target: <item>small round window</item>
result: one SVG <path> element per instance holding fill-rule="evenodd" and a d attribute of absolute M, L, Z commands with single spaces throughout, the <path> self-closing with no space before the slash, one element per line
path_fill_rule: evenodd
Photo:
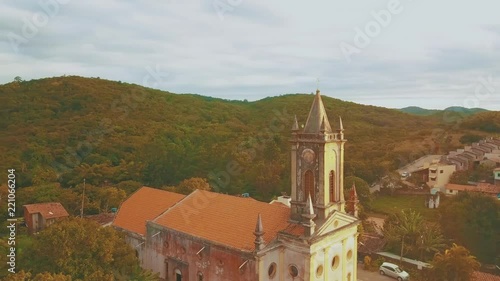
<path fill-rule="evenodd" d="M 340 261 L 340 259 L 338 255 L 336 255 L 332 260 L 332 269 L 334 270 L 338 268 Z"/>
<path fill-rule="evenodd" d="M 316 270 L 316 275 L 318 278 L 322 276 L 323 274 L 323 266 L 321 265 L 319 265 Z"/>
<path fill-rule="evenodd" d="M 268 272 L 269 278 L 273 279 L 276 274 L 276 271 L 277 267 L 276 263 L 272 262 L 274 263 L 271 263 L 268 269 Z"/>
<path fill-rule="evenodd" d="M 297 277 L 298 275 L 298 268 L 294 265 L 290 265 L 289 268 L 289 274 L 293 277 Z"/>
<path fill-rule="evenodd" d="M 349 250 L 347 253 L 347 260 L 351 260 L 352 258 L 353 253 L 352 250 Z"/>

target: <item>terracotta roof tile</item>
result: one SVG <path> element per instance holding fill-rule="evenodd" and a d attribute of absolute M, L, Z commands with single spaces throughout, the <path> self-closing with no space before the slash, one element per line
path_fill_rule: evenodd
<path fill-rule="evenodd" d="M 36 204 L 24 205 L 25 208 L 28 213 L 32 214 L 36 213 L 40 213 L 41 214 L 43 218 L 48 219 L 53 218 L 64 217 L 69 216 L 68 212 L 65 210 L 63 206 L 59 203 L 51 202 L 53 203 L 40 203 Z"/>
<path fill-rule="evenodd" d="M 472 280 L 475 281 L 500 281 L 500 276 L 495 275 L 487 273 L 476 271 L 473 273 Z"/>
<path fill-rule="evenodd" d="M 476 186 L 467 185 L 453 184 L 446 184 L 446 189 L 462 191 L 480 192 L 484 193 L 488 193 L 496 195 L 496 194 L 500 193 L 500 186 L 498 186 L 486 183 L 480 183 Z"/>
<path fill-rule="evenodd" d="M 166 227 L 198 237 L 203 238 L 224 245 L 245 251 L 253 251 L 255 236 L 253 235 L 258 214 L 261 213 L 263 228 L 265 233 L 263 237 L 267 244 L 276 237 L 278 231 L 285 229 L 288 225 L 288 221 L 290 213 L 290 208 L 285 208 L 281 206 L 258 201 L 254 199 L 238 197 L 200 190 L 196 190 L 166 212 L 153 221 Z"/>
<path fill-rule="evenodd" d="M 142 187 L 134 193 L 122 203 L 114 220 L 113 225 L 129 231 L 144 235 L 146 234 L 146 220 L 152 220 L 185 197 L 185 195 L 167 191 L 146 187 Z"/>
<path fill-rule="evenodd" d="M 300 236 L 304 235 L 305 231 L 305 229 L 303 225 L 296 224 L 294 223 L 290 223 L 286 228 L 282 230 L 282 232 L 299 237 Z"/>

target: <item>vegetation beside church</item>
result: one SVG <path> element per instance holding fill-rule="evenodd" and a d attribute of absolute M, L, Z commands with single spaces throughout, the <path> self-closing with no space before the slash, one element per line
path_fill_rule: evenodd
<path fill-rule="evenodd" d="M 110 227 L 103 228 L 97 222 L 79 218 L 68 218 L 54 224 L 33 237 L 33 242 L 29 249 L 25 249 L 19 259 L 19 267 L 16 275 L 9 275 L 6 280 L 52 280 L 56 281 L 63 280 L 110 280 L 156 280 L 147 272 L 143 271 L 140 267 L 134 251 L 125 241 L 122 234 Z"/>
<path fill-rule="evenodd" d="M 464 246 L 469 250 L 482 262 L 494 264 L 500 263 L 500 206 L 499 202 L 490 196 L 474 193 L 461 193 L 443 202 L 439 209 L 440 217 L 440 224 L 444 234 L 450 239 L 456 243 Z"/>

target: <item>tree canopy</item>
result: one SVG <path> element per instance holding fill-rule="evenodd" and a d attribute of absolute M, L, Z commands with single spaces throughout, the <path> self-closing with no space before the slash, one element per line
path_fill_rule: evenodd
<path fill-rule="evenodd" d="M 358 194 L 358 199 L 363 206 L 365 208 L 369 208 L 369 205 L 372 199 L 372 196 L 370 192 L 368 183 L 364 180 L 360 178 L 353 176 L 349 176 L 344 178 L 344 194 L 345 200 L 349 200 L 349 193 L 353 185 L 354 184 L 356 188 L 357 196 Z"/>
<path fill-rule="evenodd" d="M 471 281 L 473 272 L 479 269 L 480 263 L 470 253 L 465 247 L 454 244 L 450 249 L 445 250 L 445 252 L 436 254 L 431 263 L 433 267 L 429 276 L 434 281 Z"/>
<path fill-rule="evenodd" d="M 439 207 L 441 228 L 446 236 L 452 238 L 455 242 L 463 245 L 473 253 L 480 261 L 490 263 L 495 263 L 495 259 L 499 259 L 500 247 L 500 203 L 495 198 L 478 193 L 474 193 L 462 192 L 444 201 Z"/>
<path fill-rule="evenodd" d="M 31 271 L 36 274 L 47 272 L 52 273 L 58 273 L 71 276 L 75 280 L 128 280 L 145 275 L 140 268 L 134 251 L 125 241 L 121 233 L 109 227 L 102 227 L 96 222 L 80 218 L 70 217 L 55 223 L 35 236 L 31 249 L 24 252 L 23 260 L 28 261 L 28 265 L 23 265 L 23 269 Z"/>
<path fill-rule="evenodd" d="M 33 276 L 30 272 L 26 272 L 23 270 L 19 272 L 14 274 L 10 274 L 3 278 L 3 281 L 72 281 L 72 280 L 71 276 L 62 274 L 58 274 L 45 272 L 43 273 L 39 273 Z"/>
<path fill-rule="evenodd" d="M 189 194 L 194 191 L 198 189 L 201 190 L 205 190 L 209 191 L 212 190 L 207 180 L 203 178 L 192 178 L 184 180 L 177 186 L 175 187 L 167 187 L 166 190 L 173 191 L 179 193 L 185 194 Z"/>

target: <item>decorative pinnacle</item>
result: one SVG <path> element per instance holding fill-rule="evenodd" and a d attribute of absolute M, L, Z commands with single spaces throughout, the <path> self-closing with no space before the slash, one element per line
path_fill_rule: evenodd
<path fill-rule="evenodd" d="M 302 215 L 305 219 L 308 219 L 302 224 L 306 227 L 305 234 L 308 238 L 309 237 L 313 235 L 315 231 L 315 224 L 313 220 L 316 216 L 316 214 L 314 214 L 314 211 L 310 194 L 309 194 L 306 202 L 305 211 Z"/>
<path fill-rule="evenodd" d="M 257 235 L 257 234 L 260 235 L 264 233 L 263 231 L 263 227 L 262 223 L 261 214 L 259 213 L 258 215 L 255 231 L 254 233 Z"/>
<path fill-rule="evenodd" d="M 353 197 L 357 199 L 357 193 L 354 181 L 352 187 L 352 192 L 351 192 Z"/>
<path fill-rule="evenodd" d="M 340 131 L 344 131 L 343 123 L 340 115 L 339 118 L 339 129 Z"/>
<path fill-rule="evenodd" d="M 299 127 L 296 115 L 295 115 L 294 119 L 294 123 L 292 127 L 292 131 L 298 131 L 299 129 Z"/>
<path fill-rule="evenodd" d="M 308 197 L 308 201 L 307 199 L 306 206 L 307 214 L 312 215 L 310 214 L 314 214 L 314 212 L 312 202 L 311 196 L 309 193 Z"/>
<path fill-rule="evenodd" d="M 253 234 L 256 236 L 254 243 L 255 245 L 255 250 L 260 250 L 264 248 L 265 247 L 264 242 L 263 235 L 266 233 L 263 231 L 262 218 L 261 220 L 261 215 L 259 212 L 258 216 L 255 230 Z"/>

